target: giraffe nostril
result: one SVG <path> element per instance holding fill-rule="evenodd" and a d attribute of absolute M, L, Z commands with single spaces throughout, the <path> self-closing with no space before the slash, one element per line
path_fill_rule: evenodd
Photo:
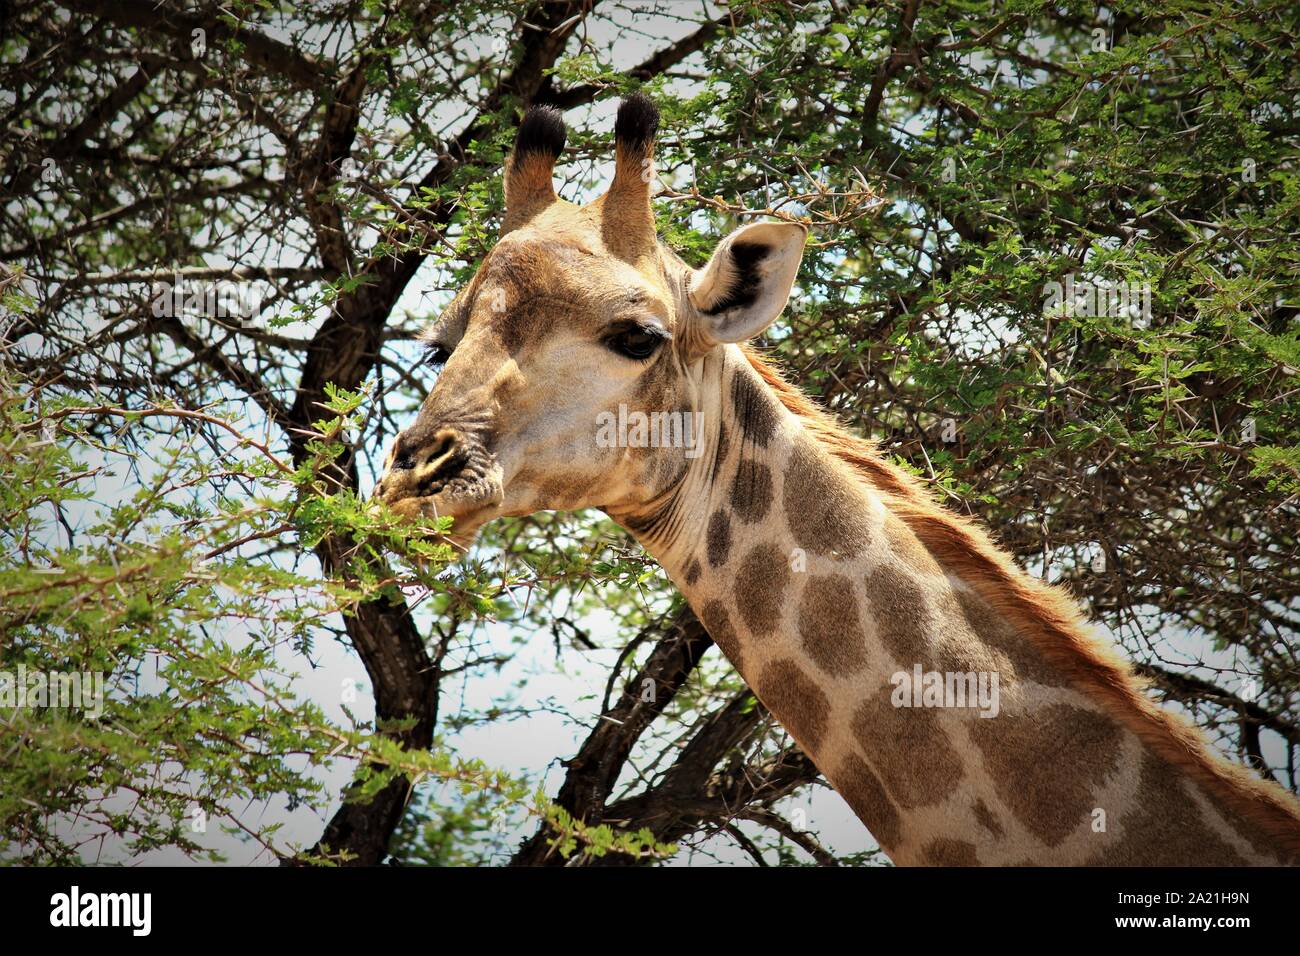
<path fill-rule="evenodd" d="M 399 434 L 394 443 L 393 454 L 389 470 L 411 470 L 414 466 L 414 461 L 410 452 L 409 443 L 405 439 L 404 434 Z"/>
<path fill-rule="evenodd" d="M 401 433 L 395 440 L 385 474 L 376 487 L 376 494 L 401 497 L 405 495 L 423 496 L 435 494 L 461 473 L 469 462 L 471 457 L 458 430 L 444 426 L 431 436 L 426 431 Z"/>
<path fill-rule="evenodd" d="M 469 456 L 462 442 L 460 434 L 453 429 L 444 429 L 438 433 L 434 444 L 425 460 L 426 466 L 432 466 L 432 470 L 420 475 L 422 488 L 435 491 L 459 475 L 469 462 Z"/>
<path fill-rule="evenodd" d="M 445 429 L 437 434 L 435 442 L 429 451 L 425 461 L 429 463 L 436 462 L 451 452 L 458 442 L 458 435 L 450 429 Z"/>

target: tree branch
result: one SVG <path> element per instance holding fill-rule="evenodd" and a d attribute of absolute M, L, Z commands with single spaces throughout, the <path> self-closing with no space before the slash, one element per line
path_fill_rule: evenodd
<path fill-rule="evenodd" d="M 251 29 L 233 26 L 219 17 L 220 6 L 201 12 L 179 10 L 167 4 L 150 0 L 60 0 L 60 4 L 73 11 L 91 14 L 117 25 L 170 36 L 188 45 L 196 29 L 204 30 L 209 48 L 233 39 L 241 45 L 240 61 L 256 67 L 265 77 L 286 79 L 302 90 L 315 91 L 328 82 L 335 69 L 334 65 Z"/>

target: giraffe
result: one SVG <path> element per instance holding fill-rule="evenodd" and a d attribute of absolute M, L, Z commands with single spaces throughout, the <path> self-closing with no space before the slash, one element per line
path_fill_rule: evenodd
<path fill-rule="evenodd" d="M 430 361 L 442 368 L 414 423 L 395 438 L 373 495 L 401 515 L 451 515 L 453 544 L 466 549 L 484 523 L 498 516 L 595 507 L 632 533 L 671 578 L 739 674 L 853 810 L 893 862 L 902 865 L 1276 865 L 1300 860 L 1300 806 L 1280 787 L 1216 755 L 1197 729 L 1145 696 L 1128 663 L 1091 632 L 1073 600 L 1018 568 L 976 523 L 939 506 L 921 484 L 842 428 L 788 383 L 747 344 L 785 309 L 808 233 L 796 222 L 750 222 L 722 240 L 702 268 L 688 266 L 656 237 L 650 187 L 658 111 L 645 96 L 624 99 L 615 121 L 615 171 L 606 194 L 581 207 L 556 196 L 552 175 L 567 133 L 557 110 L 535 106 L 525 114 L 504 171 L 505 208 L 500 237 L 476 274 L 424 334 Z M 637 412 L 699 416 L 671 442 L 600 440 L 600 421 Z"/>

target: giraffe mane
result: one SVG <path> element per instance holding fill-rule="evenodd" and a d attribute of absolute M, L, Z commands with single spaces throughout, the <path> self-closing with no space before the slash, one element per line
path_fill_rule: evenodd
<path fill-rule="evenodd" d="M 1013 624 L 1072 682 L 1092 692 L 1094 698 L 1155 754 L 1182 770 L 1229 811 L 1260 826 L 1294 861 L 1300 858 L 1300 808 L 1279 785 L 1213 753 L 1207 737 L 1189 720 L 1160 706 L 1143 691 L 1150 684 L 1133 673 L 1132 664 L 1092 631 L 1076 602 L 1065 590 L 1029 576 L 973 521 L 938 504 L 920 480 L 882 458 L 873 441 L 853 435 L 793 385 L 748 345 L 740 347 L 747 360 L 788 411 L 798 416 L 811 436 L 884 499 L 886 506 L 905 523 L 948 574 L 956 575 Z"/>

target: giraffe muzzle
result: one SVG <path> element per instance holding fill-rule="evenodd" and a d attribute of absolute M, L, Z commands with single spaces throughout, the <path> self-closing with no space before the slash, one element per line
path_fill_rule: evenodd
<path fill-rule="evenodd" d="M 500 469 L 494 458 L 474 436 L 453 427 L 441 427 L 428 434 L 409 429 L 398 435 L 390 452 L 385 472 L 371 496 L 384 502 L 400 512 L 457 517 L 492 506 L 501 500 Z"/>

